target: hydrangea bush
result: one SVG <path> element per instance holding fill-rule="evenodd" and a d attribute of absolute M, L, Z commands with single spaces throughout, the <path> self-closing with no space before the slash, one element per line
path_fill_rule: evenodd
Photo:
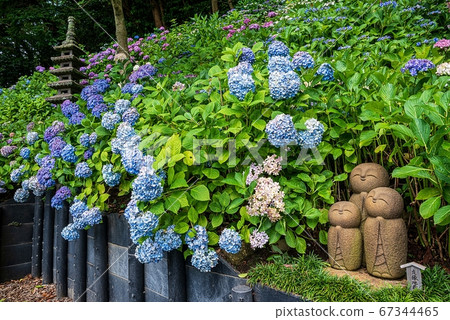
<path fill-rule="evenodd" d="M 442 39 L 446 12 L 427 15 L 438 1 L 418 7 L 411 1 L 390 1 L 372 7 L 364 1 L 309 5 L 296 1 L 240 2 L 240 10 L 234 10 L 221 17 L 197 18 L 194 22 L 129 40 L 131 64 L 113 63 L 115 46 L 87 57 L 88 66 L 83 70 L 90 78 L 76 102 L 65 101 L 59 106 L 46 106 L 52 110 L 32 123 L 2 119 L 0 142 L 0 194 L 13 189 L 15 201 L 25 201 L 32 194 L 40 197 L 47 189 L 58 188 L 51 205 L 60 210 L 64 201 L 69 202 L 73 223 L 64 228 L 62 236 L 69 241 L 79 237 L 78 231 L 102 222 L 102 215 L 123 208 L 138 260 L 144 263 L 159 262 L 166 251 L 181 250 L 200 271 L 208 272 L 218 263 L 215 247 L 236 254 L 246 242 L 254 250 L 283 243 L 300 253 L 306 252 L 307 239 L 317 239 L 322 245 L 327 243 L 326 223 L 329 206 L 338 200 L 345 200 L 348 174 L 360 162 L 373 161 L 384 165 L 397 178 L 415 182 L 400 184 L 400 191 L 418 207 L 408 208 L 419 213 L 419 219 L 432 219 L 437 226 L 430 234 L 437 237 L 450 222 L 449 205 L 450 200 L 448 122 L 448 47 Z M 10 103 L 12 88 L 0 93 L 0 98 Z M 205 38 L 203 30 L 212 30 Z"/>

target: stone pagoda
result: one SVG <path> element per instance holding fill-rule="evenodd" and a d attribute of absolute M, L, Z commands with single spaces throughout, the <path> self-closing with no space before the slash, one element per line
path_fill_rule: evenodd
<path fill-rule="evenodd" d="M 61 52 L 60 56 L 50 58 L 55 64 L 59 64 L 59 68 L 51 70 L 49 71 L 60 79 L 57 82 L 49 83 L 48 86 L 57 90 L 57 95 L 45 99 L 48 101 L 55 104 L 59 104 L 66 100 L 74 100 L 74 93 L 80 93 L 83 87 L 79 81 L 88 77 L 80 71 L 79 68 L 87 65 L 77 57 L 86 53 L 78 46 L 75 37 L 75 21 L 74 17 L 68 17 L 68 29 L 65 40 L 61 45 L 53 47 L 55 50 Z"/>

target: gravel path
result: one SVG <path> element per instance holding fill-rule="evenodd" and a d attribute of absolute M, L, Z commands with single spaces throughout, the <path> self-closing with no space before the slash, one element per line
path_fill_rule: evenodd
<path fill-rule="evenodd" d="M 56 289 L 54 284 L 44 285 L 43 286 L 41 278 L 34 278 L 29 275 L 21 279 L 8 281 L 9 282 L 0 283 L 0 302 L 68 302 L 72 300 L 68 298 L 57 299 L 56 295 Z"/>

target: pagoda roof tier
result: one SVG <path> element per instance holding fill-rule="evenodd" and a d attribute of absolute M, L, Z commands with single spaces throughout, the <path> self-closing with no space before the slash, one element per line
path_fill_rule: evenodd
<path fill-rule="evenodd" d="M 74 96 L 73 94 L 65 93 L 66 94 L 61 94 L 46 98 L 45 100 L 48 102 L 56 104 L 59 104 L 66 100 L 71 100 L 75 97 Z"/>
<path fill-rule="evenodd" d="M 57 69 L 49 70 L 50 73 L 56 75 L 56 76 L 71 75 L 75 78 L 78 79 L 84 79 L 89 77 L 77 69 L 73 67 L 63 67 Z"/>
<path fill-rule="evenodd" d="M 56 50 L 59 51 L 72 50 L 74 54 L 78 56 L 87 54 L 74 42 L 67 42 L 69 43 L 64 43 L 60 45 L 52 47 Z"/>
<path fill-rule="evenodd" d="M 75 63 L 73 64 L 79 67 L 82 66 L 86 66 L 87 64 L 79 59 L 77 56 L 73 55 L 63 55 L 61 56 L 51 57 L 51 60 L 56 63 L 71 62 Z"/>
<path fill-rule="evenodd" d="M 63 80 L 59 81 L 51 83 L 48 84 L 49 87 L 57 89 L 60 88 L 70 88 L 81 91 L 84 87 L 84 86 L 73 80 Z"/>

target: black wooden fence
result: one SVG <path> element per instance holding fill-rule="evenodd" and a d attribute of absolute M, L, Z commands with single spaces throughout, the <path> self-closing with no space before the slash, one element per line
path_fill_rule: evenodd
<path fill-rule="evenodd" d="M 31 272 L 34 277 L 41 276 L 44 284 L 55 283 L 58 297 L 68 296 L 75 301 L 148 301 L 232 301 L 232 288 L 246 284 L 246 280 L 239 277 L 237 272 L 225 261 L 221 259 L 218 265 L 210 273 L 202 273 L 185 261 L 181 251 L 171 251 L 158 263 L 142 265 L 134 256 L 135 247 L 130 240 L 128 224 L 124 217 L 117 214 L 104 215 L 103 223 L 81 232 L 78 240 L 68 242 L 61 237 L 60 232 L 71 220 L 67 203 L 61 210 L 56 211 L 49 205 L 52 193 L 48 192 L 45 197 L 33 199 L 26 204 L 15 204 L 7 202 L 0 205 L 0 281 L 21 277 Z M 300 297 L 291 295 L 258 285 L 253 290 L 253 301 L 300 301 Z M 12 228 L 21 228 L 17 235 L 11 232 Z"/>

